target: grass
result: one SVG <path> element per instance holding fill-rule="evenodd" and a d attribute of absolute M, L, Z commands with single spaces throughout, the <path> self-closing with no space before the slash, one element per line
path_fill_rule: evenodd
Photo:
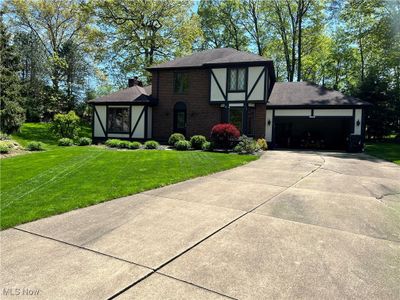
<path fill-rule="evenodd" d="M 385 160 L 393 162 L 400 165 L 400 143 L 388 142 L 377 142 L 375 143 L 367 143 L 366 146 L 366 150 L 365 148 L 366 153 Z"/>
<path fill-rule="evenodd" d="M 39 141 L 45 144 L 45 149 L 51 149 L 58 145 L 57 144 L 58 138 L 50 133 L 50 123 L 25 123 L 21 128 L 20 132 L 12 135 L 12 138 L 16 141 L 22 146 L 25 147 L 29 142 L 34 141 Z M 81 125 L 80 136 L 91 137 L 91 130 L 89 126 Z"/>
<path fill-rule="evenodd" d="M 112 150 L 96 146 L 74 147 L 59 147 L 55 145 L 56 139 L 47 138 L 44 130 L 39 126 L 32 123 L 16 137 L 21 144 L 26 144 L 28 140 L 35 140 L 45 142 L 50 146 L 50 150 L 7 158 L 0 161 L 1 167 L 1 228 L 3 229 L 27 222 L 120 197 L 151 189 L 238 166 L 256 159 L 255 155 L 251 156 L 193 151 L 186 152 L 150 150 L 120 151 Z M 30 136 L 29 131 L 35 134 Z"/>

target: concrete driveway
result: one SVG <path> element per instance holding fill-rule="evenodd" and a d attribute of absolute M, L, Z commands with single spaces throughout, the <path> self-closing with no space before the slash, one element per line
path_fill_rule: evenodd
<path fill-rule="evenodd" d="M 325 299 L 329 298 L 400 299 L 400 167 L 362 154 L 271 151 L 264 154 L 259 160 L 238 168 L 112 201 L 23 225 L 1 232 L 1 256 L 2 262 L 1 297 L 6 299 L 5 293 L 26 293 L 20 299 L 110 299 L 215 299 L 306 298 Z"/>

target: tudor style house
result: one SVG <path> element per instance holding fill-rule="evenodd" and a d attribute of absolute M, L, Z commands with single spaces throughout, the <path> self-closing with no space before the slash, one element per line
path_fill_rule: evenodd
<path fill-rule="evenodd" d="M 129 87 L 106 96 L 89 101 L 93 106 L 93 139 L 99 141 L 112 138 L 166 141 L 172 132 L 179 132 L 188 137 L 199 133 L 209 138 L 211 129 L 217 123 L 232 123 L 238 127 L 243 134 L 257 138 L 265 138 L 271 146 L 283 148 L 302 148 L 345 149 L 352 138 L 362 144 L 365 130 L 364 110 L 368 103 L 307 82 L 286 83 L 276 82 L 273 61 L 257 55 L 228 48 L 204 51 L 146 68 L 152 75 L 152 85 L 143 87 L 135 80 L 130 80 Z"/>

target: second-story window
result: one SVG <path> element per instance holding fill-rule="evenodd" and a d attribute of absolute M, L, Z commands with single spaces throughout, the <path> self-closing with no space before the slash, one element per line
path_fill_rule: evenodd
<path fill-rule="evenodd" d="M 232 69 L 228 69 L 228 85 L 229 91 L 245 91 L 246 78 L 246 69 L 244 68 L 230 68 Z"/>
<path fill-rule="evenodd" d="M 174 74 L 174 93 L 177 94 L 183 94 L 187 92 L 188 90 L 189 83 L 188 82 L 188 73 L 181 72 L 177 72 L 175 73 Z"/>

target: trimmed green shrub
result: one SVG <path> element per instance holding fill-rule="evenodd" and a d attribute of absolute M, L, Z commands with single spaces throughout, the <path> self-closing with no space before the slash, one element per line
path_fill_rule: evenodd
<path fill-rule="evenodd" d="M 168 143 L 169 145 L 174 146 L 176 142 L 180 141 L 181 140 L 185 140 L 185 136 L 183 134 L 179 133 L 173 133 L 169 138 Z"/>
<path fill-rule="evenodd" d="M 6 141 L 11 140 L 10 136 L 8 134 L 0 132 L 0 141 Z"/>
<path fill-rule="evenodd" d="M 67 114 L 56 114 L 54 117 L 51 127 L 51 131 L 57 136 L 63 138 L 68 138 L 72 139 L 76 137 L 78 134 L 80 128 L 79 124 L 80 120 L 79 116 L 76 115 L 74 111 L 71 111 Z"/>
<path fill-rule="evenodd" d="M 134 141 L 129 144 L 129 149 L 139 149 L 143 146 L 142 145 L 140 142 Z"/>
<path fill-rule="evenodd" d="M 105 145 L 111 148 L 119 148 L 120 146 L 121 140 L 117 139 L 108 139 L 105 143 Z"/>
<path fill-rule="evenodd" d="M 125 149 L 129 149 L 130 145 L 130 142 L 126 140 L 121 140 L 119 144 L 118 148 Z"/>
<path fill-rule="evenodd" d="M 257 144 L 259 148 L 259 149 L 264 150 L 268 150 L 268 146 L 266 140 L 264 138 L 261 138 L 257 139 Z"/>
<path fill-rule="evenodd" d="M 91 145 L 92 141 L 90 138 L 84 137 L 80 137 L 77 141 L 77 145 L 80 146 L 82 146 Z"/>
<path fill-rule="evenodd" d="M 159 147 L 159 143 L 158 142 L 153 140 L 148 140 L 150 141 L 146 141 L 144 145 L 144 148 L 147 149 L 157 149 Z"/>
<path fill-rule="evenodd" d="M 26 149 L 30 151 L 40 151 L 44 150 L 44 146 L 43 143 L 34 141 L 27 143 Z"/>
<path fill-rule="evenodd" d="M 251 138 L 246 137 L 248 136 L 243 135 L 237 140 L 239 141 L 237 145 L 234 147 L 234 151 L 241 154 L 252 154 L 256 152 L 259 149 L 256 142 Z"/>
<path fill-rule="evenodd" d="M 73 140 L 69 138 L 62 138 L 58 140 L 58 145 L 61 146 L 72 146 L 73 144 Z"/>
<path fill-rule="evenodd" d="M 193 135 L 190 140 L 191 146 L 195 149 L 200 150 L 202 149 L 202 145 L 207 141 L 205 137 L 201 135 Z"/>
<path fill-rule="evenodd" d="M 174 146 L 175 146 L 175 148 L 179 151 L 185 151 L 190 149 L 191 145 L 192 144 L 188 141 L 184 140 L 179 140 L 181 141 L 177 141 Z"/>
<path fill-rule="evenodd" d="M 214 144 L 211 142 L 205 142 L 204 144 L 203 142 L 202 149 L 204 151 L 213 151 L 214 147 Z"/>
<path fill-rule="evenodd" d="M 10 145 L 3 143 L 1 143 L 0 146 L 0 153 L 2 154 L 6 154 L 10 152 L 11 151 L 11 147 L 8 146 Z"/>

